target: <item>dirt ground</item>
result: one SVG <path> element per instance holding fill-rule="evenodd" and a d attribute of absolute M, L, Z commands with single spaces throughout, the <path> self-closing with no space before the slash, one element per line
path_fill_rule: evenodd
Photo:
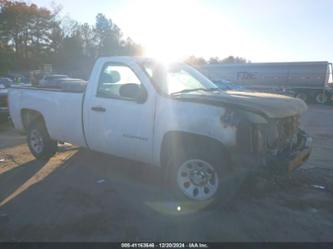
<path fill-rule="evenodd" d="M 272 180 L 258 179 L 254 185 L 243 187 L 237 197 L 229 206 L 200 211 L 168 201 L 165 197 L 165 193 L 160 186 L 160 173 L 157 169 L 121 159 L 65 145 L 60 148 L 60 152 L 48 162 L 41 162 L 34 159 L 29 152 L 24 137 L 8 125 L 0 125 L 0 241 L 162 241 L 333 241 L 333 106 L 309 106 L 309 110 L 303 117 L 302 126 L 314 139 L 312 155 L 305 165 L 288 177 L 280 177 Z"/>

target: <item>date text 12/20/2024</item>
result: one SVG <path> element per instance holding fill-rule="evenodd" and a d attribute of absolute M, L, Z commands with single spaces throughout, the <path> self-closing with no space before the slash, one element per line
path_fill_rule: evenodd
<path fill-rule="evenodd" d="M 147 243 L 141 242 L 143 243 L 121 243 L 121 248 L 209 248 L 208 244 L 206 243 L 197 242 L 181 243 L 175 243 L 171 242 L 165 243 L 155 243 L 149 242 L 151 243 Z"/>

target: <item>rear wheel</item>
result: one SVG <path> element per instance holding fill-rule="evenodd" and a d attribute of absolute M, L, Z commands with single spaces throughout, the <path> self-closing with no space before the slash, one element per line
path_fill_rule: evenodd
<path fill-rule="evenodd" d="M 29 148 L 32 154 L 38 159 L 47 159 L 51 157 L 56 153 L 57 147 L 57 142 L 51 139 L 44 124 L 41 122 L 34 122 L 36 123 L 32 123 L 28 129 L 27 142 Z"/>
<path fill-rule="evenodd" d="M 327 103 L 329 98 L 328 98 L 327 94 L 323 93 L 325 92 L 322 92 L 318 93 L 315 97 L 316 102 L 320 104 L 325 104 Z"/>

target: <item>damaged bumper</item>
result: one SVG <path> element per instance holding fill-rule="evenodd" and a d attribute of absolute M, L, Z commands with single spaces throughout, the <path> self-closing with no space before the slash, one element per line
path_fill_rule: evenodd
<path fill-rule="evenodd" d="M 312 139 L 310 136 L 303 132 L 303 133 L 301 136 L 302 141 L 302 145 L 300 148 L 290 155 L 290 160 L 288 166 L 288 171 L 292 171 L 302 165 L 309 157 L 311 153 L 312 147 Z"/>
<path fill-rule="evenodd" d="M 312 138 L 302 130 L 299 130 L 296 143 L 284 150 L 274 155 L 270 153 L 267 155 L 253 155 L 255 154 L 241 155 L 235 152 L 232 156 L 232 160 L 236 167 L 242 169 L 245 167 L 249 170 L 253 171 L 267 172 L 275 174 L 281 174 L 290 172 L 301 166 L 309 157 L 311 153 L 312 147 Z"/>
<path fill-rule="evenodd" d="M 312 138 L 307 134 L 304 131 L 300 130 L 297 135 L 297 141 L 295 145 L 288 149 L 283 151 L 275 156 L 271 156 L 267 158 L 266 164 L 265 166 L 269 168 L 274 167 L 274 170 L 277 170 L 283 173 L 290 172 L 301 166 L 309 157 L 311 153 L 312 147 Z"/>

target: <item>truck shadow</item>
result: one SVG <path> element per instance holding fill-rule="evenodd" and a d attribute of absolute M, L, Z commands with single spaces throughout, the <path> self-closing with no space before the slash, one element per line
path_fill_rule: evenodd
<path fill-rule="evenodd" d="M 0 240 L 11 241 L 94 241 L 98 240 L 107 241 L 160 239 L 169 240 L 185 239 L 192 240 L 217 240 L 230 239 L 239 240 L 246 238 L 240 233 L 243 222 L 239 217 L 247 217 L 249 225 L 258 219 L 272 219 L 272 213 L 263 213 L 260 207 L 262 202 L 249 201 L 248 196 L 245 202 L 237 199 L 232 209 L 223 209 L 205 210 L 198 212 L 186 212 L 183 206 L 169 200 L 168 189 L 164 189 L 161 183 L 161 172 L 158 168 L 154 168 L 131 161 L 81 149 L 67 159 L 58 159 L 64 153 L 60 153 L 48 162 L 32 161 L 22 165 L 15 171 L 0 175 L 0 193 L 2 204 L 0 208 Z M 211 230 L 213 234 L 203 231 L 199 223 L 205 227 L 214 227 L 219 224 L 217 220 L 224 221 L 220 224 L 223 233 L 218 229 Z M 276 209 L 276 202 L 272 201 L 264 203 L 264 210 Z M 267 228 L 272 225 L 266 221 Z M 249 234 L 253 231 L 249 228 Z M 180 205 L 181 211 L 177 210 Z"/>
<path fill-rule="evenodd" d="M 78 207 L 87 206 L 89 207 L 104 206 L 119 204 L 123 209 L 134 205 L 140 210 L 146 212 L 153 212 L 159 214 L 170 216 L 174 216 L 190 214 L 204 210 L 209 202 L 199 205 L 189 202 L 180 202 L 175 200 L 170 190 L 163 182 L 163 178 L 161 169 L 157 167 L 152 167 L 136 162 L 100 153 L 89 151 L 85 149 L 80 149 L 76 154 L 72 155 L 69 159 L 63 160 L 52 159 L 48 162 L 39 161 L 37 160 L 31 161 L 0 175 L 0 192 L 1 202 L 0 206 L 14 206 L 27 196 L 34 195 L 35 191 L 39 193 L 42 200 L 46 197 L 48 203 L 54 203 L 55 199 L 50 199 L 50 196 L 58 196 L 66 206 L 73 205 Z M 60 151 L 67 151 L 76 150 L 76 148 L 69 146 L 63 146 Z"/>
<path fill-rule="evenodd" d="M 7 198 L 12 193 L 26 185 L 36 185 L 32 188 L 37 188 L 42 185 L 47 189 L 55 190 L 59 188 L 64 195 L 71 196 L 70 192 L 74 189 L 84 195 L 88 194 L 89 192 L 102 190 L 113 194 L 117 193 L 123 201 L 131 202 L 135 201 L 137 205 L 141 204 L 154 210 L 160 212 L 157 209 L 169 206 L 176 215 L 180 211 L 177 210 L 179 203 L 175 203 L 170 190 L 163 182 L 162 170 L 158 167 L 152 167 L 137 162 L 83 149 L 79 149 L 80 150 L 69 158 L 64 160 L 52 159 L 49 162 L 45 161 L 33 160 L 12 169 L 0 175 L 0 202 Z M 264 198 L 273 193 L 291 187 L 287 177 L 281 177 L 278 181 L 264 178 L 254 177 L 249 180 L 244 181 L 243 185 L 237 190 L 238 192 L 232 199 L 227 200 L 233 203 L 243 199 L 255 198 L 257 199 Z M 60 154 L 64 152 L 69 152 L 77 150 L 77 148 L 72 146 L 63 146 L 59 148 Z M 228 205 L 223 205 L 223 207 L 228 207 Z"/>
<path fill-rule="evenodd" d="M 68 159 L 64 160 L 51 159 L 49 162 L 45 161 L 34 160 L 21 165 L 0 175 L 0 200 L 2 204 L 0 207 L 6 204 L 9 200 L 5 201 L 14 193 L 17 193 L 9 199 L 13 200 L 18 197 L 30 188 L 33 190 L 41 186 L 52 191 L 57 189 L 66 196 L 72 196 L 72 201 L 80 195 L 86 196 L 92 191 L 100 191 L 119 195 L 124 202 L 133 202 L 144 207 L 148 207 L 153 210 L 164 214 L 181 214 L 193 213 L 205 208 L 205 206 L 199 206 L 199 210 L 193 209 L 189 203 L 185 203 L 187 210 L 183 210 L 179 213 L 179 206 L 183 203 L 176 202 L 173 197 L 169 188 L 164 184 L 162 172 L 161 168 L 148 166 L 137 162 L 83 149 L 81 149 L 75 154 Z M 252 181 L 251 183 L 245 182 L 246 185 L 239 189 L 240 195 L 236 195 L 234 199 L 241 197 L 248 196 L 254 193 L 256 194 L 252 196 L 261 197 L 254 185 Z M 77 148 L 70 146 L 61 146 L 59 150 L 60 153 L 77 150 Z M 98 199 L 90 202 L 99 203 Z M 76 193 L 71 195 L 71 190 Z M 84 202 L 89 203 L 88 198 Z M 267 191 L 267 181 L 265 187 Z M 254 186 L 249 188 L 249 184 Z"/>
<path fill-rule="evenodd" d="M 33 160 L 19 166 L 9 170 L 1 174 L 0 175 L 0 203 L 1 203 L 16 190 L 25 182 L 34 175 L 44 166 L 45 166 L 46 162 L 34 160 Z"/>
<path fill-rule="evenodd" d="M 58 167 L 64 166 L 71 162 L 70 158 L 67 160 L 62 160 L 60 164 L 58 160 L 32 160 L 17 166 L 11 166 L 7 165 L 8 168 L 5 167 L 0 174 L 0 208 L 13 200 L 18 197 L 34 185 L 44 180 L 58 169 Z M 16 165 L 19 162 L 14 161 Z"/>

